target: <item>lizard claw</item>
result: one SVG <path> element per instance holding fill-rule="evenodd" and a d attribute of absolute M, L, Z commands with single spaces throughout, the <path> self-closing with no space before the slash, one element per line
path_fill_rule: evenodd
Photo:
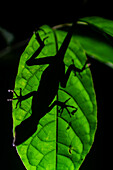
<path fill-rule="evenodd" d="M 9 94 L 11 91 L 13 94 L 14 90 L 8 89 Z M 9 99 L 6 100 L 8 101 L 12 101 L 14 99 L 11 98 Z"/>

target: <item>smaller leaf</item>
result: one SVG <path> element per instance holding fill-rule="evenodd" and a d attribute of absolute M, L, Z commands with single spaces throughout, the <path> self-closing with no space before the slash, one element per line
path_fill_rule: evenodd
<path fill-rule="evenodd" d="M 102 31 L 108 34 L 113 37 L 113 21 L 111 20 L 106 19 L 101 17 L 93 16 L 91 17 L 86 17 L 79 20 L 86 22 L 87 22 L 87 23 L 96 27 Z"/>
<path fill-rule="evenodd" d="M 101 35 L 95 33 L 95 32 L 88 29 L 89 32 L 82 31 L 80 32 L 79 30 L 79 34 L 77 34 L 75 35 L 76 41 L 77 39 L 82 46 L 86 52 L 89 56 L 93 57 L 98 60 L 105 63 L 113 63 L 113 48 L 109 42 L 104 38 L 106 37 L 100 36 Z"/>
<path fill-rule="evenodd" d="M 84 18 L 80 19 L 81 21 L 86 22 L 89 24 L 87 25 L 81 24 L 83 25 L 78 24 L 77 30 L 75 33 L 75 37 L 77 41 L 81 44 L 87 54 L 92 57 L 110 66 L 111 67 L 113 67 L 113 45 L 111 39 L 108 38 L 113 35 L 113 31 L 112 29 L 113 25 L 113 21 L 108 20 L 103 18 L 97 17 L 86 17 L 88 18 Z M 93 29 L 93 28 L 97 28 L 98 29 Z M 106 35 L 109 34 L 109 37 Z"/>

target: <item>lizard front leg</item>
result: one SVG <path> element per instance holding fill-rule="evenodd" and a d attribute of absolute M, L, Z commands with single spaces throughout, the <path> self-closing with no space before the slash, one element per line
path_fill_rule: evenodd
<path fill-rule="evenodd" d="M 37 42 L 41 45 L 40 46 L 31 57 L 30 59 L 26 61 L 26 64 L 29 66 L 36 65 L 40 65 L 42 60 L 38 59 L 35 59 L 41 52 L 45 45 L 44 42 L 48 37 L 45 37 L 42 41 L 39 34 L 38 31 L 36 34 L 35 32 Z"/>
<path fill-rule="evenodd" d="M 88 67 L 86 67 L 87 61 L 85 63 L 82 69 L 80 69 L 76 67 L 75 68 L 74 62 L 72 59 L 73 64 L 72 64 L 69 66 L 67 71 L 65 75 L 65 73 L 64 71 L 61 75 L 61 78 L 60 83 L 63 88 L 66 88 L 66 85 L 69 78 L 71 72 L 74 71 L 75 77 L 77 72 L 78 73 L 80 74 L 80 73 L 84 71 L 82 70 L 84 70 L 90 66 L 90 64 L 88 64 Z"/>

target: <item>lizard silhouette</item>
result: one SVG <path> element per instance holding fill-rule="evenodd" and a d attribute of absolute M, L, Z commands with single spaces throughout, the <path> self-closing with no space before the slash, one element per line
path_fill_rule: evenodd
<path fill-rule="evenodd" d="M 78 109 L 73 106 L 67 105 L 66 106 L 66 102 L 70 99 L 68 99 L 64 102 L 56 101 L 52 102 L 57 94 L 59 86 L 59 82 L 63 88 L 65 88 L 69 77 L 72 70 L 74 71 L 76 76 L 76 72 L 81 72 L 85 69 L 86 63 L 84 65 L 82 69 L 76 68 L 74 64 L 71 64 L 68 68 L 67 72 L 65 74 L 65 70 L 64 57 L 69 44 L 74 30 L 76 25 L 76 23 L 74 23 L 71 27 L 64 40 L 60 48 L 55 56 L 51 56 L 43 58 L 36 58 L 40 53 L 44 47 L 45 46 L 44 42 L 46 38 L 42 41 L 38 33 L 34 33 L 36 34 L 36 39 L 40 45 L 40 46 L 36 51 L 26 63 L 28 66 L 37 65 L 49 64 L 49 66 L 43 71 L 39 85 L 37 91 L 33 91 L 23 96 L 22 95 L 22 88 L 20 91 L 20 96 L 18 96 L 15 91 L 16 96 L 15 100 L 18 99 L 17 105 L 16 106 L 24 100 L 25 100 L 30 97 L 33 96 L 32 101 L 32 112 L 31 116 L 23 121 L 20 125 L 16 126 L 15 130 L 15 134 L 14 145 L 18 145 L 22 143 L 28 139 L 28 138 L 34 134 L 37 129 L 37 125 L 39 121 L 47 112 L 51 111 L 54 106 L 56 105 L 60 106 L 62 111 L 63 111 L 64 108 L 70 107 L 75 109 L 73 113 Z"/>

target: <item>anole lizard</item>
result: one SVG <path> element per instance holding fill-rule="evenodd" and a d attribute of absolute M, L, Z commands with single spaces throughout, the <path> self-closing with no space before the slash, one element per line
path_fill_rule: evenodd
<path fill-rule="evenodd" d="M 65 88 L 69 77 L 72 70 L 76 73 L 76 72 L 80 73 L 85 69 L 86 63 L 85 64 L 82 69 L 76 68 L 74 64 L 71 64 L 68 68 L 67 72 L 65 74 L 65 70 L 64 57 L 69 44 L 74 30 L 76 26 L 76 23 L 74 23 L 68 33 L 56 55 L 48 57 L 35 59 L 40 53 L 44 47 L 45 46 L 44 41 L 46 38 L 42 41 L 38 33 L 36 33 L 36 39 L 40 45 L 40 46 L 36 51 L 26 63 L 29 67 L 33 65 L 38 65 L 49 64 L 49 66 L 43 71 L 39 85 L 37 91 L 33 91 L 29 93 L 24 96 L 23 97 L 21 92 L 22 90 L 21 88 L 20 92 L 20 96 L 19 96 L 13 91 L 16 94 L 17 98 L 12 99 L 18 99 L 17 105 L 28 98 L 32 96 L 33 96 L 32 101 L 32 113 L 30 117 L 25 120 L 19 125 L 15 128 L 15 134 L 14 145 L 18 145 L 22 143 L 35 133 L 37 129 L 37 125 L 40 119 L 56 105 L 61 106 L 62 111 L 65 108 L 70 107 L 75 109 L 74 113 L 78 109 L 73 106 L 67 105 L 66 106 L 66 102 L 70 99 L 68 99 L 64 102 L 56 101 L 53 102 L 53 100 L 57 94 L 59 86 L 59 82 L 63 88 Z"/>

